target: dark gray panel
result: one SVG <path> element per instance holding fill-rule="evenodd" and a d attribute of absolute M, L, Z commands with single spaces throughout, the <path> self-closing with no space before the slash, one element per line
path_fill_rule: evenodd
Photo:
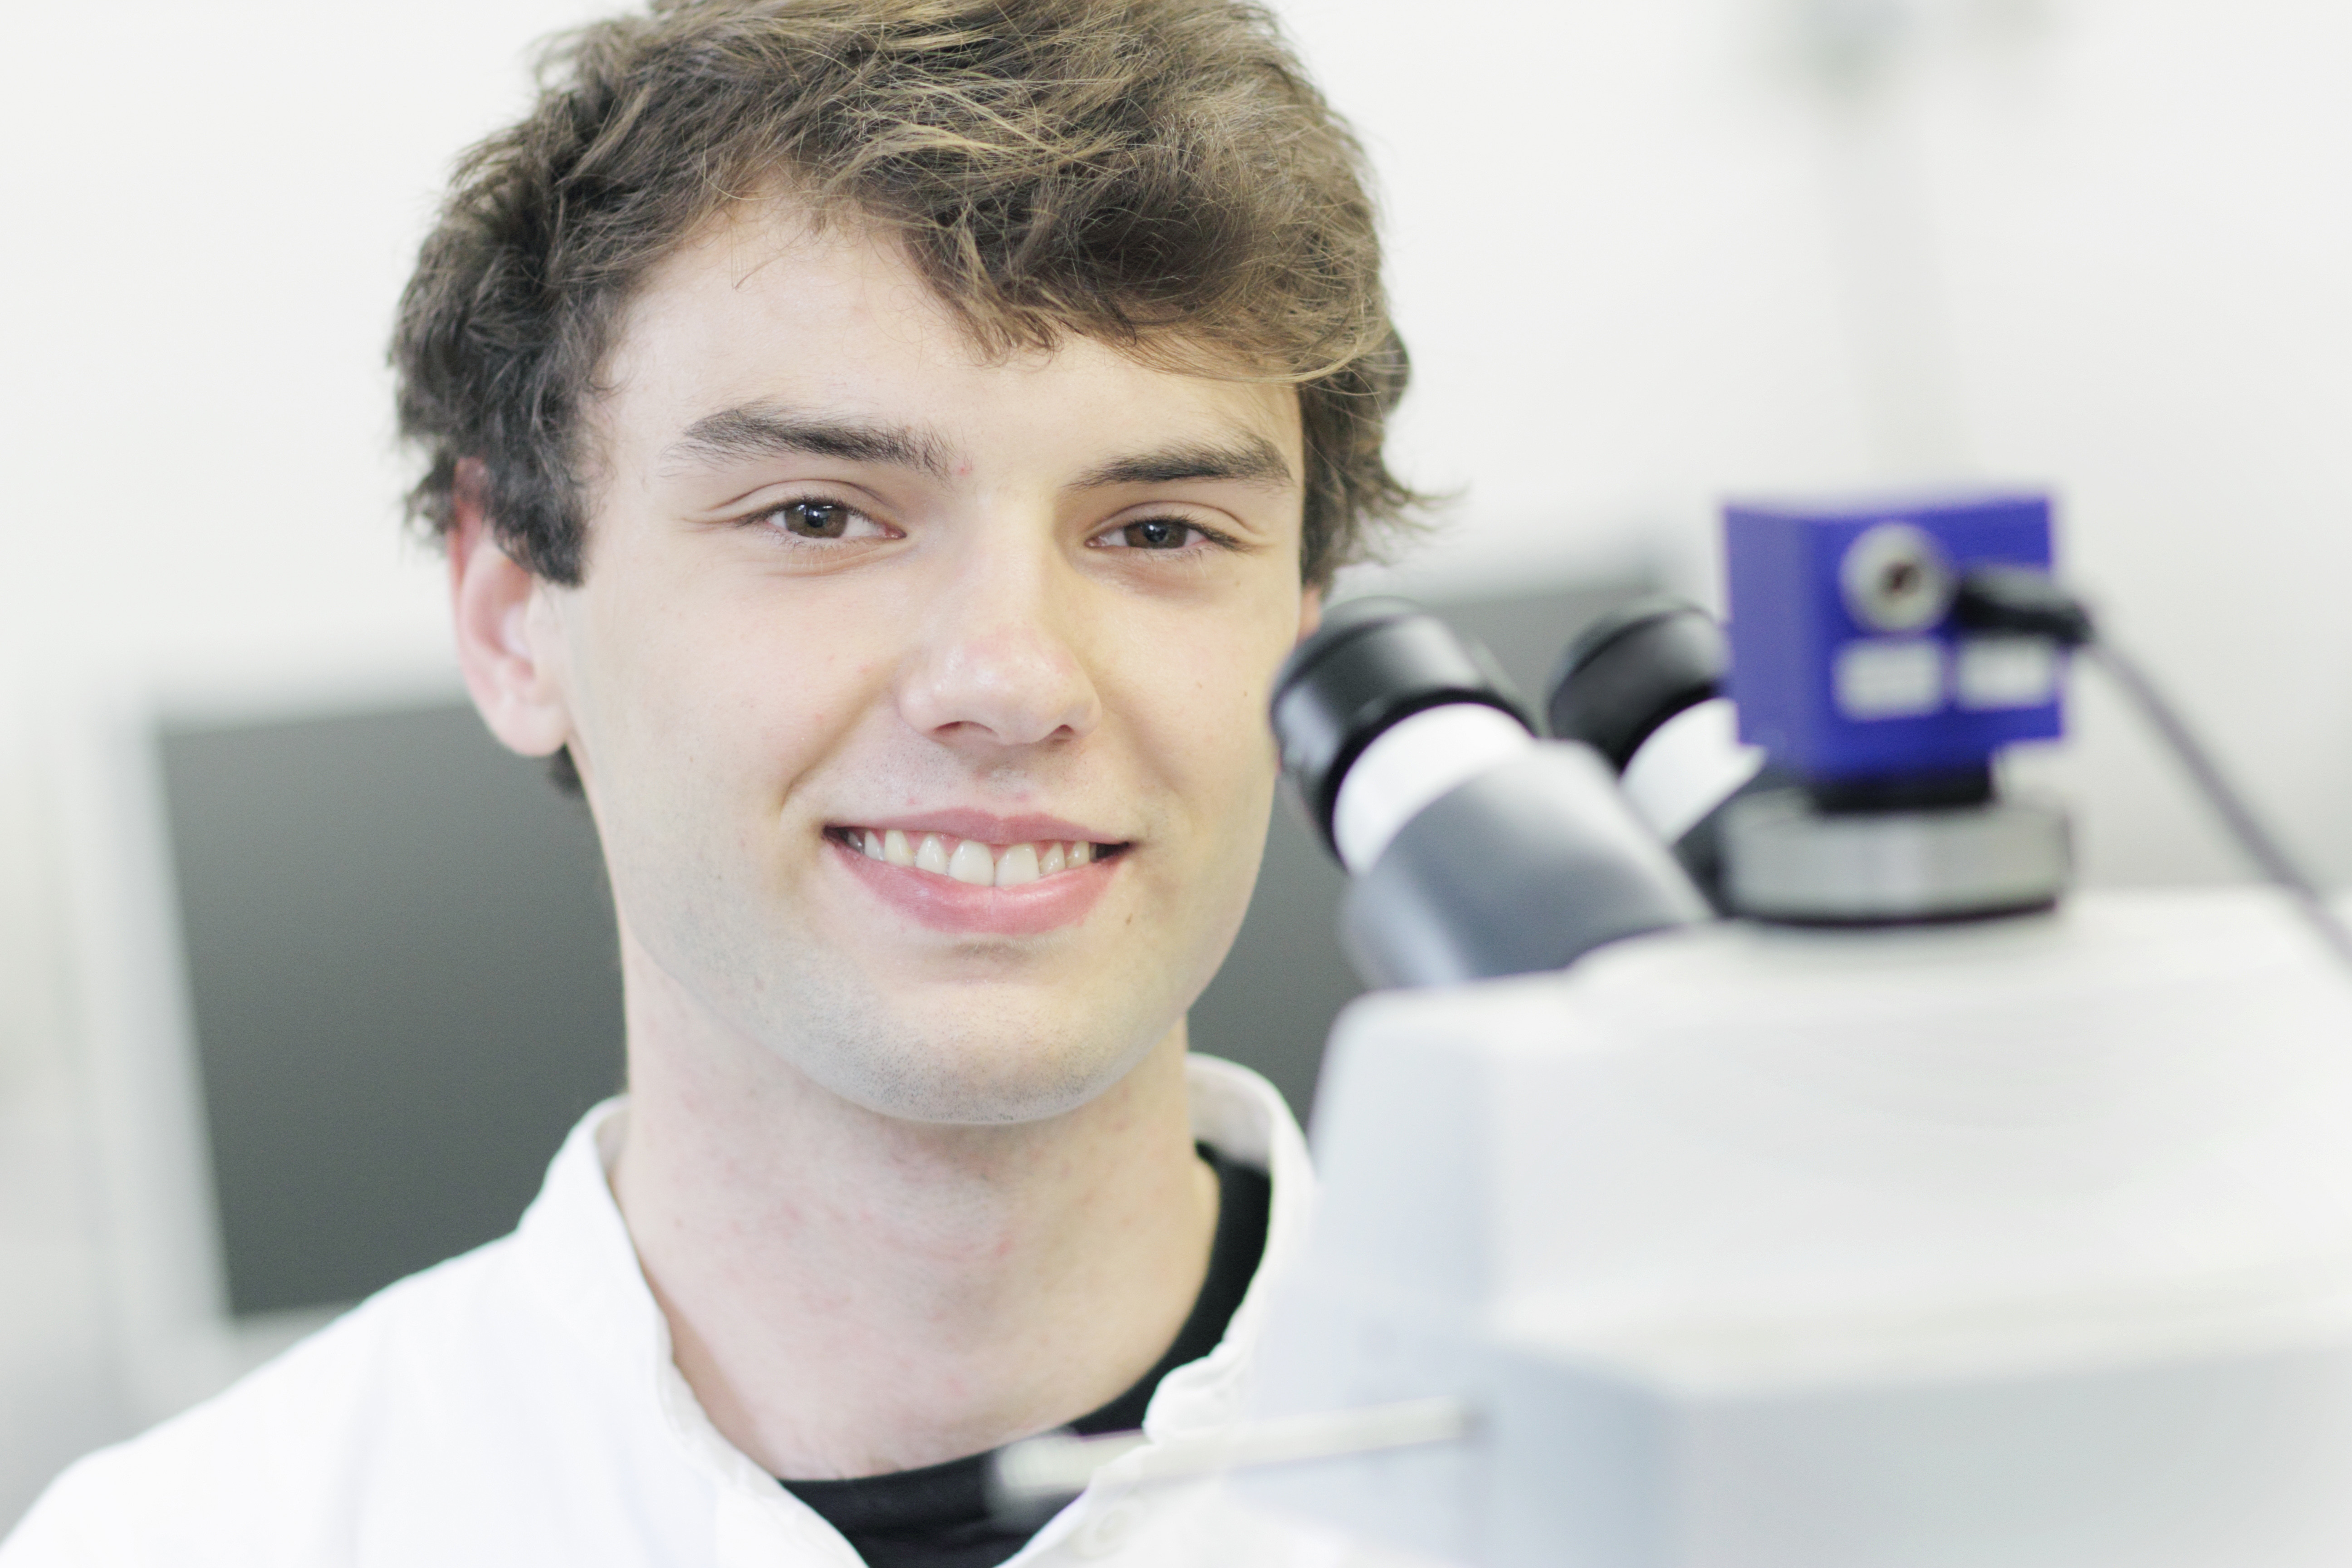
<path fill-rule="evenodd" d="M 237 727 L 167 727 L 159 741 L 232 1306 L 238 1314 L 346 1301 L 510 1229 L 566 1130 L 589 1105 L 620 1088 L 622 1025 L 614 924 L 599 853 L 584 806 L 554 792 L 541 765 L 505 753 L 463 704 Z"/>
<path fill-rule="evenodd" d="M 1336 923 L 1345 877 L 1286 799 L 1276 805 L 1259 884 L 1231 956 L 1190 1015 L 1192 1047 L 1249 1065 L 1275 1082 L 1303 1119 L 1309 1113 L 1325 1037 L 1339 1010 L 1364 988 L 1339 948 Z M 1485 643 L 1535 710 L 1541 709 L 1545 684 L 1567 643 L 1591 617 L 1647 585 L 1635 584 L 1558 588 L 1525 595 L 1424 601 L 1454 625 Z"/>

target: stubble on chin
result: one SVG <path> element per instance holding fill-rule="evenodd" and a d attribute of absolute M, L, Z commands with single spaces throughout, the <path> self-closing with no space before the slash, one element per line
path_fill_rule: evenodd
<path fill-rule="evenodd" d="M 774 979 L 761 990 L 751 1025 L 761 1046 L 827 1091 L 875 1113 L 908 1121 L 978 1126 L 1027 1123 L 1058 1117 L 1094 1100 L 1124 1078 L 1168 1035 L 1180 1015 L 1131 1006 L 1094 1009 L 1049 994 L 1047 1005 L 1015 1006 L 1006 1000 L 1018 987 L 932 983 L 877 987 L 851 976 L 805 973 Z"/>
<path fill-rule="evenodd" d="M 1167 965 L 1041 952 L 1026 940 L 971 942 L 947 952 L 872 953 L 829 932 L 812 901 L 782 899 L 751 857 L 698 854 L 655 862 L 664 872 L 681 862 L 698 866 L 697 875 L 658 874 L 634 881 L 660 909 L 658 952 L 639 947 L 635 958 L 666 973 L 657 986 L 703 1020 L 732 1038 L 717 1058 L 736 1058 L 747 1091 L 756 1089 L 761 1057 L 774 1060 L 833 1097 L 892 1120 L 942 1125 L 1007 1126 L 1046 1121 L 1079 1109 L 1111 1089 L 1169 1037 L 1215 966 L 1201 952 Z"/>

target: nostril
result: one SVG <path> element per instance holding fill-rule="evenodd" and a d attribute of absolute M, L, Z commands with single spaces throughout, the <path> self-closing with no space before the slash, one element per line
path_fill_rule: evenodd
<path fill-rule="evenodd" d="M 1097 696 L 1086 670 L 1067 647 L 1037 628 L 1024 627 L 961 639 L 949 647 L 934 646 L 910 662 L 900 689 L 900 710 L 913 728 L 950 742 L 1030 746 L 1086 732 L 1097 720 Z"/>

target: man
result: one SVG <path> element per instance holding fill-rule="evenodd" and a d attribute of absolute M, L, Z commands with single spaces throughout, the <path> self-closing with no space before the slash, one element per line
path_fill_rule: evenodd
<path fill-rule="evenodd" d="M 989 1514 L 978 1482 L 989 1450 L 1056 1426 L 1195 1433 L 1238 1415 L 1262 1278 L 1295 1243 L 1308 1196 L 1300 1136 L 1262 1080 L 1185 1053 L 1184 1014 L 1233 942 L 1255 876 L 1276 773 L 1263 712 L 1276 665 L 1313 623 L 1328 574 L 1412 499 L 1381 463 L 1381 424 L 1403 384 L 1355 147 L 1255 10 L 1219 0 L 713 0 L 601 25 L 572 38 L 535 112 L 470 155 L 404 300 L 394 348 L 404 426 L 429 458 L 415 507 L 447 548 L 460 665 L 483 718 L 510 748 L 552 758 L 585 795 L 602 837 L 622 933 L 630 1093 L 576 1130 L 517 1235 L 393 1288 L 226 1395 L 64 1477 L 0 1557 L 11 1568 L 54 1563 L 982 1563 L 1131 1552 L 1137 1561 L 1289 1561 L 1327 1546 L 1223 1504 L 1211 1485 L 1131 1491 L 1113 1474 L 1042 1530 Z"/>

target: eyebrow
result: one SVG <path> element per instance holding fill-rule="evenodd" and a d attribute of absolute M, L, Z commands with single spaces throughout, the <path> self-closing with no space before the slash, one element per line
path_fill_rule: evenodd
<path fill-rule="evenodd" d="M 950 446 L 934 434 L 913 427 L 851 418 L 816 416 L 769 405 L 746 405 L 707 416 L 696 421 L 662 453 L 663 469 L 719 464 L 778 455 L 802 455 L 911 468 L 945 480 L 952 468 Z"/>
<path fill-rule="evenodd" d="M 664 450 L 660 465 L 666 471 L 779 455 L 814 456 L 914 469 L 943 481 L 950 477 L 953 462 L 950 445 L 935 434 L 915 427 L 853 418 L 824 417 L 762 403 L 730 408 L 698 419 Z M 1080 475 L 1073 488 L 1087 489 L 1207 479 L 1284 488 L 1296 482 L 1288 461 L 1274 443 L 1256 433 L 1236 433 L 1223 441 L 1181 442 L 1110 459 Z"/>
<path fill-rule="evenodd" d="M 1296 482 L 1287 460 L 1272 442 L 1256 434 L 1238 434 L 1224 442 L 1181 443 L 1113 459 L 1087 471 L 1076 481 L 1076 488 L 1095 488 L 1138 484 L 1158 484 L 1200 479 L 1223 480 L 1281 488 Z"/>

